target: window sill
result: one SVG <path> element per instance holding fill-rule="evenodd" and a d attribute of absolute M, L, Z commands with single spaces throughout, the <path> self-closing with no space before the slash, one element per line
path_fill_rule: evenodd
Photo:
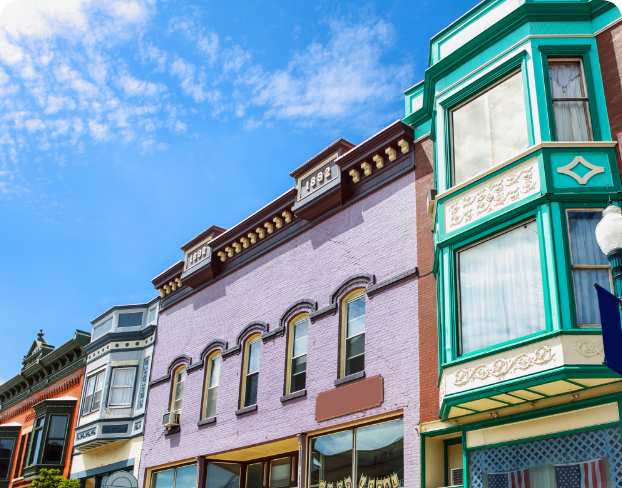
<path fill-rule="evenodd" d="M 334 381 L 334 386 L 337 387 L 344 384 L 363 378 L 365 378 L 365 371 L 362 371 L 357 373 L 338 379 Z"/>
<path fill-rule="evenodd" d="M 255 404 L 235 411 L 235 413 L 237 416 L 241 415 L 257 410 L 257 404 Z"/>
<path fill-rule="evenodd" d="M 211 424 L 216 422 L 216 417 L 214 416 L 215 417 L 210 417 L 203 420 L 197 422 L 197 426 L 201 426 Z"/>
<path fill-rule="evenodd" d="M 283 403 L 293 399 L 298 398 L 305 396 L 306 396 L 306 389 L 304 389 L 299 391 L 280 397 L 280 401 Z"/>
<path fill-rule="evenodd" d="M 164 435 L 166 436 L 178 433 L 179 431 L 180 433 L 180 427 L 178 426 L 174 427 L 173 427 L 170 429 L 165 430 Z"/>

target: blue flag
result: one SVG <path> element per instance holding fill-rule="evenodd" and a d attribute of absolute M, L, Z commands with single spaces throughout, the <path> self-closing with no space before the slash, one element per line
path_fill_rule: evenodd
<path fill-rule="evenodd" d="M 620 299 L 599 285 L 595 284 L 598 296 L 599 306 L 602 328 L 602 333 L 605 356 L 604 364 L 612 370 L 621 375 L 622 375 L 622 327 L 620 315 Z"/>

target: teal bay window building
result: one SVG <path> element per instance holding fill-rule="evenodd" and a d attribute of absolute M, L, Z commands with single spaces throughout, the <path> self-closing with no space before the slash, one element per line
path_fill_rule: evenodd
<path fill-rule="evenodd" d="M 429 67 L 422 82 L 406 91 L 406 119 L 415 129 L 415 143 L 429 138 L 433 146 L 434 187 L 428 190 L 428 214 L 432 216 L 437 293 L 439 420 L 421 423 L 421 485 L 427 488 L 464 485 L 473 488 L 552 488 L 622 487 L 622 442 L 620 436 L 622 378 L 603 365 L 603 345 L 595 282 L 613 291 L 613 281 L 608 260 L 598 247 L 594 231 L 610 198 L 619 207 L 621 199 L 619 125 L 615 94 L 622 96 L 615 54 L 622 27 L 619 9 L 605 1 L 486 0 L 430 40 Z"/>

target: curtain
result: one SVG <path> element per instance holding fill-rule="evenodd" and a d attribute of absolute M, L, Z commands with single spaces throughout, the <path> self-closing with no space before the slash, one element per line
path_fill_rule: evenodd
<path fill-rule="evenodd" d="M 536 223 L 532 222 L 461 252 L 459 257 L 462 353 L 468 353 L 537 332 L 545 330 L 544 300 L 537 227 Z"/>
<path fill-rule="evenodd" d="M 554 101 L 553 106 L 555 118 L 557 137 L 557 141 L 589 141 L 589 130 L 587 118 L 587 102 L 579 101 Z M 549 73 L 552 99 L 558 99 L 587 97 L 584 93 L 580 65 L 579 63 L 571 63 L 567 64 L 555 64 L 549 65 Z"/>
<path fill-rule="evenodd" d="M 134 369 L 116 369 L 114 375 L 111 399 L 111 405 L 117 405 L 130 404 L 131 400 L 133 377 Z"/>

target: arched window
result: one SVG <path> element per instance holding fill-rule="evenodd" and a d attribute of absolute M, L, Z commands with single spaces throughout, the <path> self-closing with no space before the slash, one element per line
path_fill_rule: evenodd
<path fill-rule="evenodd" d="M 289 394 L 306 389 L 307 351 L 307 342 L 309 318 L 309 313 L 303 313 L 294 317 L 289 323 L 288 336 L 288 354 L 286 378 L 286 394 Z"/>
<path fill-rule="evenodd" d="M 259 364 L 261 341 L 261 334 L 257 333 L 252 335 L 246 340 L 244 350 L 243 373 L 240 399 L 241 408 L 248 407 L 257 404 L 257 396 L 259 372 Z"/>
<path fill-rule="evenodd" d="M 341 377 L 345 377 L 365 370 L 365 289 L 359 289 L 351 292 L 342 300 L 342 327 Z"/>
<path fill-rule="evenodd" d="M 172 399 L 171 406 L 171 411 L 178 413 L 181 413 L 183 400 L 184 385 L 187 372 L 185 365 L 177 369 L 175 373 L 174 379 Z"/>
<path fill-rule="evenodd" d="M 221 351 L 216 351 L 208 357 L 206 375 L 206 382 L 205 399 L 203 413 L 203 418 L 210 418 L 216 416 L 216 409 L 220 369 L 222 360 Z"/>

